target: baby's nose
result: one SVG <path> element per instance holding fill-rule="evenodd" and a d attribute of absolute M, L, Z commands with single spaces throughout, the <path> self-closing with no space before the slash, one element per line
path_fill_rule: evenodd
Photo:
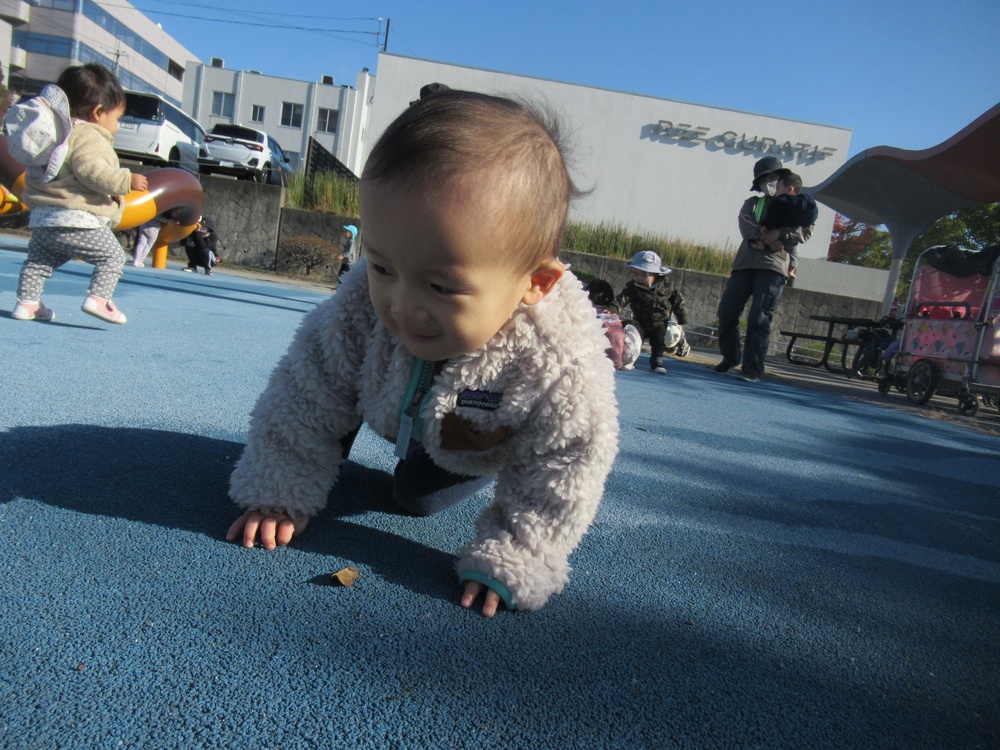
<path fill-rule="evenodd" d="M 392 306 L 392 310 L 394 317 L 401 321 L 410 320 L 419 320 L 427 316 L 426 315 L 415 296 L 405 291 L 402 291 L 393 297 Z"/>

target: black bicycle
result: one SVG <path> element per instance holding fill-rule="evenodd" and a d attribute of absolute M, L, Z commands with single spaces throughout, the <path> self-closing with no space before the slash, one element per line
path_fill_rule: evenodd
<path fill-rule="evenodd" d="M 885 377 L 889 361 L 892 353 L 898 345 L 898 335 L 904 324 L 902 320 L 890 317 L 884 317 L 880 319 L 878 327 L 859 329 L 856 334 L 858 347 L 848 372 L 848 377 L 877 381 Z"/>

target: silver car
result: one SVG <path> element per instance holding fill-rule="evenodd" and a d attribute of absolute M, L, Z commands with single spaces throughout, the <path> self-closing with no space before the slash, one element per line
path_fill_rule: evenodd
<path fill-rule="evenodd" d="M 208 153 L 198 159 L 200 174 L 222 174 L 274 185 L 287 186 L 292 169 L 285 154 L 274 138 L 262 131 L 238 125 L 216 124 L 204 138 L 203 144 Z"/>

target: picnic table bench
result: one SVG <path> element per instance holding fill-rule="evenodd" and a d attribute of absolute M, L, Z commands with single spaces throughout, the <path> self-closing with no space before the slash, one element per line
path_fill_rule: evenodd
<path fill-rule="evenodd" d="M 848 350 L 851 345 L 857 343 L 857 336 L 849 336 L 850 331 L 864 328 L 869 329 L 880 326 L 878 321 L 867 318 L 813 315 L 808 319 L 828 323 L 826 334 L 817 334 L 794 331 L 781 331 L 781 335 L 788 337 L 786 356 L 789 362 L 812 367 L 824 366 L 829 372 L 846 372 L 850 369 L 848 361 Z M 794 350 L 798 340 L 824 341 L 823 355 L 817 360 L 808 359 L 795 355 Z M 830 355 L 839 344 L 840 348 L 839 365 L 830 362 Z M 834 332 L 840 326 L 844 327 L 843 332 Z"/>

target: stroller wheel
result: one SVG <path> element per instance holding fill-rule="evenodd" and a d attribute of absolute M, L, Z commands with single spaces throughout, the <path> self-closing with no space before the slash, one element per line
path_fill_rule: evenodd
<path fill-rule="evenodd" d="M 936 385 L 936 377 L 932 364 L 926 360 L 920 360 L 912 365 L 907 376 L 906 385 L 907 398 L 911 403 L 919 405 L 924 404 L 932 398 Z"/>
<path fill-rule="evenodd" d="M 972 416 L 976 414 L 979 408 L 979 399 L 976 395 L 969 393 L 963 393 L 958 396 L 959 410 L 963 415 Z"/>

